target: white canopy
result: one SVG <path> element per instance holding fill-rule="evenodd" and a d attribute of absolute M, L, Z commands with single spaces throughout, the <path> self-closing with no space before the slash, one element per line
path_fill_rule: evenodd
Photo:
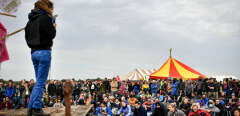
<path fill-rule="evenodd" d="M 121 80 L 129 80 L 127 79 L 132 80 L 139 80 L 144 79 L 145 76 L 149 76 L 150 75 L 155 71 L 157 70 L 153 69 L 151 70 L 147 70 L 141 69 L 143 70 L 138 69 L 134 69 L 134 70 L 125 75 L 126 76 L 121 77 Z"/>
<path fill-rule="evenodd" d="M 240 79 L 235 76 L 231 75 L 209 75 L 208 77 L 216 78 L 217 81 L 223 81 L 223 79 L 227 78 L 238 79 Z"/>

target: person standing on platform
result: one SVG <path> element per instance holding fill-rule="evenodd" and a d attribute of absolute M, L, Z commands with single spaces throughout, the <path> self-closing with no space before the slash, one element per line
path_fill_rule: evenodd
<path fill-rule="evenodd" d="M 36 77 L 36 82 L 33 89 L 31 93 L 30 101 L 28 105 L 28 116 L 37 116 L 39 115 L 44 116 L 48 116 L 51 114 L 45 114 L 42 110 L 42 97 L 43 91 L 45 86 L 49 71 L 51 62 L 51 53 L 53 42 L 54 37 L 55 39 L 56 31 L 56 24 L 52 14 L 53 14 L 53 3 L 49 0 L 37 0 L 39 1 L 35 2 L 34 9 L 30 12 L 28 16 L 29 20 L 26 26 L 25 31 L 25 38 L 28 46 L 31 50 L 31 55 Z"/>

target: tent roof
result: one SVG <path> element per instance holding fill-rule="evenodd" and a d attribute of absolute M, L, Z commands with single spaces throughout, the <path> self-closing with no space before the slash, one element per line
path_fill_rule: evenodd
<path fill-rule="evenodd" d="M 194 80 L 198 79 L 201 75 L 202 78 L 206 78 L 205 76 L 193 69 L 179 61 L 171 57 L 164 63 L 165 64 L 161 66 L 161 68 L 152 74 L 150 76 L 151 79 L 168 79 L 169 77 L 174 78 L 180 79 L 181 77 L 184 80 L 190 79 Z"/>
<path fill-rule="evenodd" d="M 145 76 L 149 76 L 151 74 L 155 71 L 157 71 L 155 69 L 151 70 L 143 70 L 145 69 L 142 70 L 138 69 L 134 69 L 134 70 L 125 75 L 126 76 L 121 77 L 121 80 L 129 80 L 127 79 L 132 80 L 140 80 L 144 78 Z"/>

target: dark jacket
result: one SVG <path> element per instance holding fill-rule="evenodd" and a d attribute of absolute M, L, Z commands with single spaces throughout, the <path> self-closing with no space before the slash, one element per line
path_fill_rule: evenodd
<path fill-rule="evenodd" d="M 138 110 L 137 107 L 134 111 L 134 115 L 132 116 L 147 116 L 147 112 L 146 111 L 141 105 Z"/>
<path fill-rule="evenodd" d="M 56 30 L 54 26 L 53 25 L 52 18 L 45 13 L 45 11 L 41 10 L 33 9 L 35 10 L 32 10 L 28 17 L 29 19 L 29 20 L 26 26 L 25 31 L 25 38 L 28 45 L 31 49 L 33 51 L 31 51 L 32 53 L 37 50 L 51 50 L 51 48 L 53 44 L 53 40 L 56 34 Z"/>

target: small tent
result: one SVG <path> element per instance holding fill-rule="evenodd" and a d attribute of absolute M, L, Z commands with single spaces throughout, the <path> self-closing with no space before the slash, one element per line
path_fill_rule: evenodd
<path fill-rule="evenodd" d="M 150 74 L 152 74 L 155 70 L 156 69 L 150 70 L 143 70 L 145 69 L 142 70 L 138 69 L 134 69 L 134 70 L 125 75 L 126 76 L 121 77 L 121 80 L 142 80 L 145 78 L 143 77 L 150 76 Z"/>

